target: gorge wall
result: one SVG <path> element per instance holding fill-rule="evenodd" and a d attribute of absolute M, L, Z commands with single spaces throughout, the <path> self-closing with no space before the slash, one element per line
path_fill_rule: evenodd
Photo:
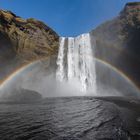
<path fill-rule="evenodd" d="M 13 13 L 9 11 L 0 10 L 0 68 L 0 78 L 1 80 L 5 78 L 8 75 L 17 69 L 27 64 L 40 59 L 44 59 L 49 57 L 53 55 L 57 55 L 59 38 L 58 34 L 49 27 L 42 22 L 31 18 L 26 20 L 21 18 Z M 54 60 L 56 59 L 55 57 Z"/>
<path fill-rule="evenodd" d="M 96 39 L 96 49 L 95 54 L 97 58 L 102 60 L 110 64 L 114 67 L 126 74 L 139 88 L 140 86 L 140 73 L 139 75 L 140 67 L 140 2 L 134 2 L 132 3 L 127 3 L 124 8 L 117 17 L 113 19 L 102 24 L 95 29 L 90 32 L 91 36 Z M 106 80 L 102 82 L 106 83 Z M 100 70 L 103 72 L 101 68 Z"/>

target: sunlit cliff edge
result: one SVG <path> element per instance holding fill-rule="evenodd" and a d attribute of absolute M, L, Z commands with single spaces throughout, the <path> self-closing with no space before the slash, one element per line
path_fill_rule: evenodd
<path fill-rule="evenodd" d="M 57 54 L 59 38 L 56 32 L 42 22 L 34 19 L 32 18 L 26 20 L 21 18 L 13 13 L 9 11 L 0 10 L 0 67 L 1 67 L 0 71 L 0 75 L 1 79 L 16 69 L 31 62 L 39 59 L 46 58 L 52 55 L 56 55 Z"/>

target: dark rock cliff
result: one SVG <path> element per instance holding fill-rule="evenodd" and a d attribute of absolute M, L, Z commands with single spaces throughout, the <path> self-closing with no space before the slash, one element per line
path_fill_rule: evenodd
<path fill-rule="evenodd" d="M 0 68 L 1 66 L 0 73 L 0 79 L 4 78 L 7 75 L 19 67 L 26 64 L 39 59 L 46 58 L 53 55 L 56 55 L 58 50 L 59 37 L 56 32 L 42 22 L 31 18 L 26 20 L 25 20 L 17 16 L 13 13 L 9 11 L 6 11 L 0 10 Z"/>
<path fill-rule="evenodd" d="M 91 36 L 96 39 L 96 43 L 95 54 L 97 58 L 102 60 L 110 64 L 114 67 L 126 74 L 131 80 L 135 82 L 136 85 L 140 87 L 140 73 L 139 75 L 140 69 L 140 2 L 135 2 L 131 3 L 127 3 L 124 8 L 117 17 L 113 19 L 102 24 L 98 27 L 95 30 L 91 31 Z"/>

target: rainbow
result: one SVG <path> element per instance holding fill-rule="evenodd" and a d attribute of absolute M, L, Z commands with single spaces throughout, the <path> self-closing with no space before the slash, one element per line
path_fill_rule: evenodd
<path fill-rule="evenodd" d="M 130 80 L 132 79 L 123 72 L 112 65 L 108 63 L 107 62 L 102 60 L 98 58 L 96 58 L 97 61 L 105 65 L 110 68 L 110 69 L 114 71 L 120 75 L 122 77 L 129 83 L 138 90 L 140 90 L 139 87 L 135 84 L 134 84 L 133 80 Z"/>
<path fill-rule="evenodd" d="M 16 76 L 20 74 L 18 73 L 21 73 L 26 69 L 32 65 L 33 65 L 34 62 L 30 63 L 27 63 L 29 64 L 23 65 L 24 66 L 18 68 L 4 79 L 4 80 L 1 81 L 0 85 L 0 89 L 7 85 L 7 83 L 11 81 L 16 77 L 18 77 Z"/>
<path fill-rule="evenodd" d="M 35 64 L 39 62 L 39 61 L 42 62 L 40 61 L 45 59 L 40 59 L 42 60 L 37 60 L 30 63 L 26 64 L 19 68 L 17 68 L 14 72 L 9 75 L 2 81 L 1 81 L 0 85 L 0 89 L 1 89 L 7 85 L 7 84 L 13 80 L 25 70 L 31 67 Z M 128 82 L 139 91 L 140 90 L 129 77 L 121 71 L 119 70 L 115 67 L 105 61 L 102 60 L 98 58 L 94 58 L 97 59 L 95 60 L 105 65 L 111 69 L 112 70 L 116 72 L 117 73 L 126 80 L 128 81 L 126 82 Z"/>
<path fill-rule="evenodd" d="M 25 64 L 20 67 L 19 67 L 5 78 L 5 79 L 0 81 L 0 89 L 1 89 L 6 86 L 9 82 L 13 80 L 25 70 L 31 67 L 39 62 L 43 61 L 43 60 L 47 59 L 46 57 L 45 59 L 41 59 L 30 62 Z"/>

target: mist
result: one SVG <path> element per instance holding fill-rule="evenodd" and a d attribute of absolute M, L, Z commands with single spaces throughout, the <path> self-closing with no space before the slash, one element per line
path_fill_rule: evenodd
<path fill-rule="evenodd" d="M 138 94 L 139 92 L 135 85 L 124 76 L 119 73 L 110 67 L 106 64 L 96 61 L 96 74 L 97 76 L 96 81 L 97 85 L 96 94 L 91 88 L 88 92 L 83 92 L 79 90 L 80 83 L 78 83 L 76 79 L 71 82 L 61 82 L 57 80 L 56 79 L 56 69 L 50 60 L 45 60 L 36 62 L 27 66 L 22 70 L 21 70 L 15 75 L 10 79 L 6 81 L 7 82 L 0 86 L 1 94 L 1 98 L 7 96 L 14 93 L 18 89 L 26 89 L 35 91 L 41 94 L 43 98 L 50 97 L 59 97 L 80 96 L 130 96 L 139 97 Z"/>
<path fill-rule="evenodd" d="M 14 74 L 3 83 L 0 87 L 1 94 L 0 97 L 2 98 L 11 95 L 16 92 L 22 89 L 30 90 L 37 92 L 42 95 L 43 98 L 50 97 L 57 97 L 80 96 L 127 96 L 131 97 L 131 96 L 139 98 L 139 90 L 133 82 L 121 71 L 112 65 L 107 62 L 109 61 L 103 61 L 108 53 L 102 53 L 102 49 L 97 51 L 97 46 L 96 39 L 93 38 L 93 35 L 90 39 L 90 34 L 86 33 L 75 38 L 69 37 L 71 38 L 63 38 L 65 37 L 60 38 L 60 44 L 59 49 L 58 56 L 52 56 L 46 59 L 37 61 L 33 63 L 26 66 Z M 117 60 L 109 58 L 110 60 L 115 62 Z M 98 55 L 104 58 L 104 59 L 99 59 Z"/>

